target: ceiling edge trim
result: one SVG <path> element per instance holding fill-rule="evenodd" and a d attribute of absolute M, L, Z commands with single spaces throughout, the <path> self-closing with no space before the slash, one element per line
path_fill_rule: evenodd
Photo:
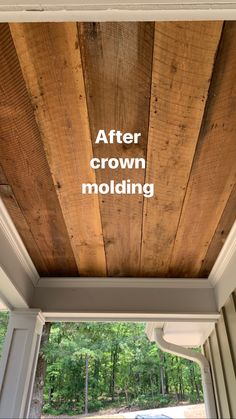
<path fill-rule="evenodd" d="M 218 311 L 223 307 L 233 291 L 236 289 L 236 220 L 226 240 L 210 273 L 209 278 L 210 282 L 214 288 L 215 295 Z"/>
<path fill-rule="evenodd" d="M 225 242 L 222 248 L 212 269 L 209 275 L 209 279 L 213 286 L 215 286 L 218 281 L 220 281 L 227 267 L 232 259 L 236 253 L 236 220 L 234 224 L 235 225 L 233 225 Z"/>
<path fill-rule="evenodd" d="M 114 277 L 99 277 L 95 278 L 89 277 L 73 277 L 75 278 L 67 277 L 41 277 L 36 286 L 38 288 L 143 288 L 147 289 L 151 288 L 180 289 L 205 289 L 214 288 L 208 279 L 172 278 L 156 278 Z"/>
<path fill-rule="evenodd" d="M 2 231 L 12 250 L 12 253 L 8 255 L 10 261 L 14 254 L 18 259 L 23 269 L 28 277 L 30 278 L 34 285 L 36 285 L 39 279 L 39 276 L 37 271 L 17 230 L 1 198 L 0 199 L 0 230 Z"/>
<path fill-rule="evenodd" d="M 59 0 L 38 2 L 30 0 L 25 0 L 23 6 L 20 0 L 16 0 L 10 4 L 3 0 L 0 0 L 0 21 L 5 22 L 64 21 L 149 21 L 182 20 L 235 20 L 236 16 L 236 5 L 233 1 L 229 2 L 216 2 L 208 1 L 196 2 L 179 0 L 166 3 L 162 1 L 144 1 L 124 0 L 121 2 L 117 0 L 113 2 L 109 0 L 103 0 L 91 1 L 79 0 L 71 2 L 63 2 Z"/>

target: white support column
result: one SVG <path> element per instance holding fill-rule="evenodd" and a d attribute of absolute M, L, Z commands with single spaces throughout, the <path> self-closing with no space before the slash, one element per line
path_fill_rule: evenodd
<path fill-rule="evenodd" d="M 16 310 L 11 313 L 5 342 L 2 359 L 0 365 L 0 418 L 16 419 L 28 418 L 30 404 L 39 349 L 43 325 L 45 320 L 39 309 L 29 309 L 27 310 Z"/>

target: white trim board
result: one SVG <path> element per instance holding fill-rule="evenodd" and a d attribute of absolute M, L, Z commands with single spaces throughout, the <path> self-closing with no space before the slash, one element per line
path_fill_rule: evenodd
<path fill-rule="evenodd" d="M 45 0 L 40 2 L 33 0 L 25 0 L 23 4 L 20 0 L 0 0 L 0 21 L 8 22 L 41 21 L 122 21 L 185 20 L 232 20 L 236 19 L 236 6 L 234 0 L 230 1 L 224 0 L 219 1 L 203 0 L 198 1 L 188 0 L 164 0 L 160 1 L 156 0 L 120 0 L 76 0 L 66 2 L 62 0 Z"/>
<path fill-rule="evenodd" d="M 29 306 L 34 290 L 34 286 L 36 283 L 38 276 L 37 272 L 19 235 L 3 203 L 0 198 L 0 288 L 1 300 L 10 308 L 21 308 L 23 303 L 24 308 L 25 307 Z"/>
<path fill-rule="evenodd" d="M 10 260 L 12 256 L 17 257 L 20 263 L 22 268 L 25 272 L 26 275 L 30 278 L 34 285 L 38 282 L 39 276 L 35 267 L 33 263 L 17 230 L 16 229 L 14 224 L 1 198 L 0 199 L 0 229 L 3 233 L 7 241 L 10 245 L 12 249 L 13 253 L 9 256 Z M 1 246 L 5 246 L 3 242 L 0 242 Z"/>
<path fill-rule="evenodd" d="M 168 322 L 175 323 L 173 322 L 196 323 L 210 323 L 214 325 L 220 317 L 220 313 L 208 314 L 210 313 L 204 314 L 179 314 L 173 317 L 172 314 L 140 313 L 117 313 L 113 312 L 107 313 L 97 313 L 99 312 L 91 313 L 78 312 L 72 313 L 67 313 L 53 312 L 48 312 L 44 311 L 43 314 L 46 320 L 47 321 L 56 322 L 60 321 L 67 322 L 81 322 L 94 321 L 99 322 L 122 321 L 145 322 Z"/>
<path fill-rule="evenodd" d="M 37 283 L 35 288 L 58 288 L 56 289 L 65 288 L 67 289 L 72 288 L 126 288 L 164 289 L 214 289 L 211 283 L 208 279 L 178 278 L 147 278 L 121 277 L 117 278 L 109 277 L 100 277 L 94 278 L 90 277 L 84 278 L 86 277 L 41 277 Z"/>
<path fill-rule="evenodd" d="M 236 220 L 216 261 L 212 270 L 209 276 L 209 280 L 214 288 L 217 305 L 218 311 L 223 307 L 230 295 L 236 288 Z"/>
<path fill-rule="evenodd" d="M 9 278 L 0 266 L 0 310 L 4 308 L 5 306 L 5 309 L 13 310 L 15 307 L 20 308 L 28 308 L 28 306 L 26 302 L 19 292 L 16 289 Z M 1 303 L 3 303 L 2 308 L 1 307 Z"/>

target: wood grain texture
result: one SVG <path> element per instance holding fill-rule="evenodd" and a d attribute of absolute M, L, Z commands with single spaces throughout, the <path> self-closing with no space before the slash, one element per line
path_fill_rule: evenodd
<path fill-rule="evenodd" d="M 78 24 L 81 53 L 85 77 L 89 115 L 94 153 L 95 157 L 146 157 L 152 62 L 153 38 L 153 23 L 132 23 L 86 23 Z M 142 227 L 143 195 L 100 195 L 100 204 L 108 272 L 108 276 L 136 276 L 140 274 L 140 255 Z M 141 133 L 142 139 L 138 145 L 114 144 L 94 144 L 99 129 L 105 129 L 107 133 L 112 129 L 124 132 Z M 96 174 L 98 183 L 108 183 L 112 178 L 116 182 L 126 179 L 144 184 L 145 170 L 141 169 L 131 170 L 122 169 L 112 170 L 97 170 Z"/>
<path fill-rule="evenodd" d="M 199 277 L 207 277 L 209 274 L 223 246 L 234 223 L 236 219 L 236 184 L 231 193 L 218 225 L 215 232 L 207 251 L 206 255 L 202 263 L 202 265 L 198 274 Z"/>
<path fill-rule="evenodd" d="M 37 124 L 35 120 L 32 106 L 30 102 L 9 28 L 7 24 L 0 24 L 0 138 L 1 136 L 0 147 L 1 164 L 18 205 L 34 238 L 44 262 L 50 275 L 79 275 L 63 218 L 43 148 Z M 38 258 L 34 260 L 37 269 L 38 267 Z"/>
<path fill-rule="evenodd" d="M 222 27 L 222 22 L 155 22 L 155 37 L 153 59 L 152 86 L 147 161 L 146 182 L 154 182 L 156 192 L 153 199 L 145 199 L 144 208 L 141 271 L 143 276 L 167 276 L 173 247 L 190 172 L 204 112 L 215 56 L 220 38 Z M 192 217 L 189 213 L 189 223 L 193 222 Z"/>
<path fill-rule="evenodd" d="M 219 50 L 216 60 L 205 114 L 192 169 L 182 213 L 173 251 L 171 265 L 171 271 L 181 276 L 197 276 L 207 252 L 228 200 L 236 181 L 236 91 L 235 75 L 236 71 L 236 22 L 226 22 L 224 28 Z"/>
<path fill-rule="evenodd" d="M 92 151 L 85 93 L 76 23 L 35 23 L 31 24 L 11 24 L 10 27 L 27 87 L 31 98 L 55 186 L 79 271 L 81 276 L 106 276 L 106 264 L 100 214 L 98 195 L 81 195 L 81 183 L 95 182 L 95 176 L 93 171 L 90 167 L 90 161 L 93 155 Z"/>

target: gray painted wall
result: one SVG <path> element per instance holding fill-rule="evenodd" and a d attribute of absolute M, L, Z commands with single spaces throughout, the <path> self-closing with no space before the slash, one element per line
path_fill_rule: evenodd
<path fill-rule="evenodd" d="M 231 419 L 236 418 L 236 291 L 234 291 L 221 311 L 221 316 L 212 333 L 204 345 L 204 352 L 210 362 L 211 366 L 215 395 L 218 417 L 224 419 L 228 418 Z"/>

